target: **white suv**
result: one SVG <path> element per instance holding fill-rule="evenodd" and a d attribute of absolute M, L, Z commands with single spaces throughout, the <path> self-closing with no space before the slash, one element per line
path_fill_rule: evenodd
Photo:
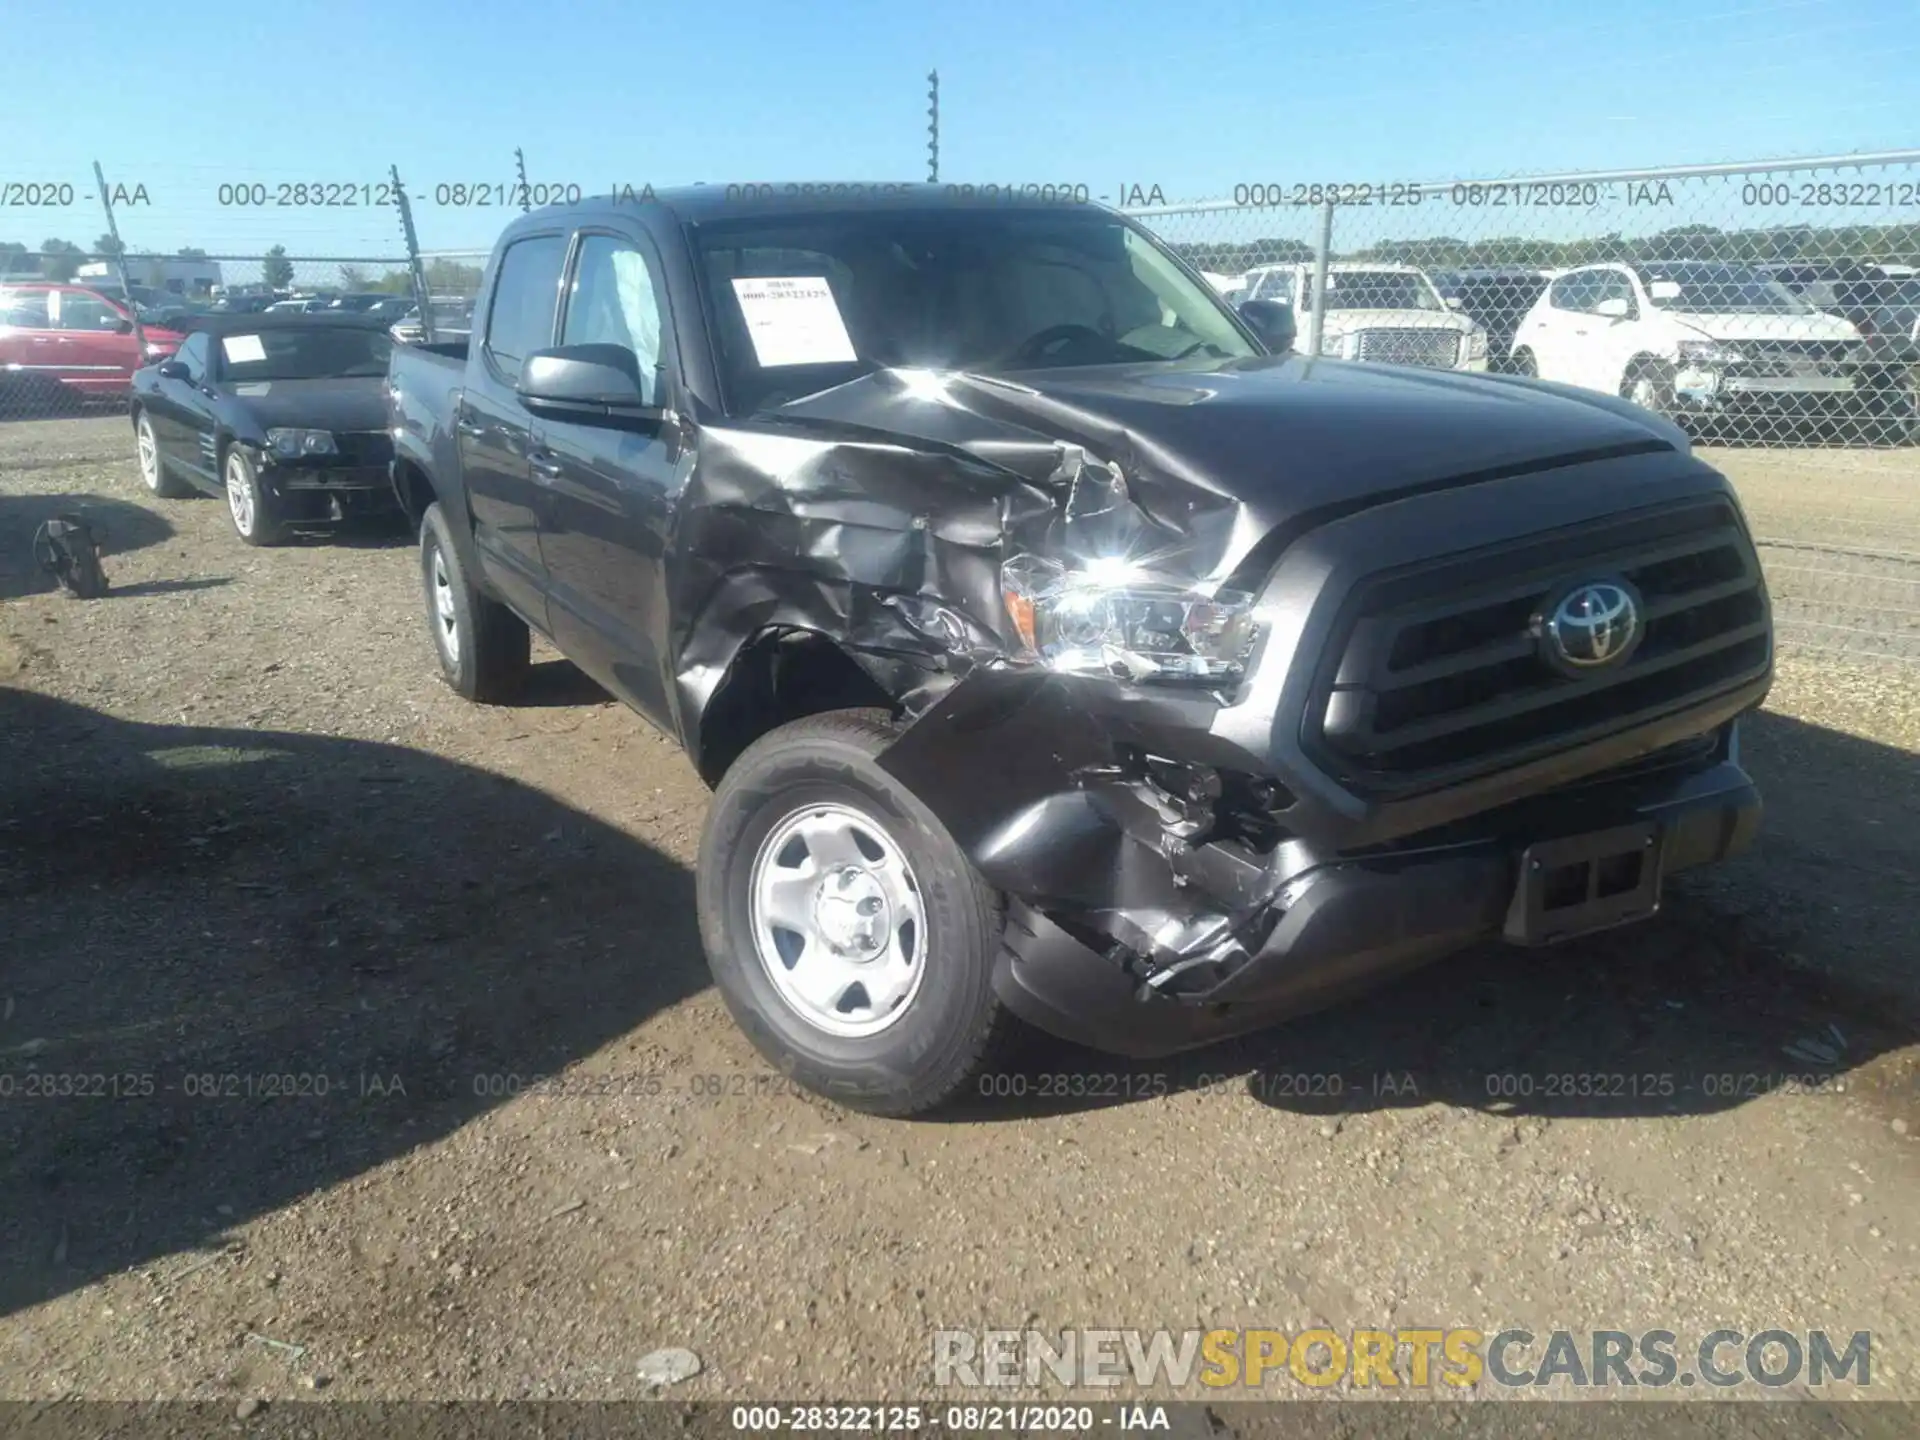
<path fill-rule="evenodd" d="M 1766 276 L 1746 266 L 1704 261 L 1590 265 L 1559 273 L 1517 328 L 1511 354 L 1518 372 L 1618 395 L 1674 419 L 1847 412 L 1856 404 L 1857 370 L 1865 358 L 1860 335 L 1846 319 L 1820 312 Z"/>
<path fill-rule="evenodd" d="M 1425 272 L 1415 266 L 1383 262 L 1335 262 L 1330 264 L 1319 354 L 1326 357 L 1438 368 L 1482 371 L 1487 368 L 1487 332 L 1444 299 Z M 1246 272 L 1242 300 L 1276 300 L 1293 306 L 1298 336 L 1294 348 L 1304 354 L 1308 341 L 1314 267 L 1306 263 L 1260 266 Z"/>

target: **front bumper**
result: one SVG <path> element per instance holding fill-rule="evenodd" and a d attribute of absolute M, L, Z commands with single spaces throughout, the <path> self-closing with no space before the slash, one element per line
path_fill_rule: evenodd
<path fill-rule="evenodd" d="M 343 516 L 347 514 L 383 513 L 399 509 L 386 466 L 341 462 L 284 462 L 265 458 L 259 471 L 262 484 L 291 510 L 300 514 Z"/>
<path fill-rule="evenodd" d="M 1241 567 L 1265 629 L 1243 685 L 1228 695 L 1158 690 L 1016 666 L 978 668 L 944 691 L 887 750 L 880 762 L 933 811 L 985 880 L 1013 901 L 996 984 L 1007 1005 L 1048 1031 L 1110 1050 L 1144 1054 L 1181 1049 L 1328 1003 L 1362 985 L 1506 929 L 1522 853 L 1542 843 L 1639 826 L 1656 843 L 1654 877 L 1718 859 L 1743 846 L 1758 820 L 1758 800 L 1733 751 L 1733 722 L 1762 701 L 1771 678 L 1771 647 L 1758 565 L 1718 474 L 1681 452 L 1657 446 L 1538 472 L 1482 477 L 1361 510 L 1250 552 Z M 1366 757 L 1442 732 L 1451 712 L 1432 711 L 1408 743 L 1381 731 L 1359 754 L 1344 749 L 1360 732 L 1328 729 L 1334 699 L 1375 684 L 1363 658 L 1393 650 L 1395 631 L 1377 628 L 1403 613 L 1471 613 L 1516 586 L 1549 591 L 1618 563 L 1652 587 L 1653 571 L 1740 539 L 1744 577 L 1687 561 L 1658 582 L 1663 627 L 1682 613 L 1673 597 L 1702 586 L 1700 604 L 1755 603 L 1719 631 L 1667 632 L 1635 653 L 1653 658 L 1612 696 L 1580 680 L 1570 692 L 1527 691 L 1466 750 L 1392 769 Z M 1181 771 L 1211 770 L 1224 798 L 1201 805 Z M 1662 676 L 1689 677 L 1673 692 L 1638 692 Z M 1521 727 L 1573 707 L 1546 732 Z M 1561 929 L 1593 928 L 1580 910 Z"/>
<path fill-rule="evenodd" d="M 1661 876 L 1726 858 L 1746 847 L 1758 826 L 1761 807 L 1755 787 L 1733 757 L 1730 737 L 1720 759 L 1709 768 L 1582 797 L 1575 793 L 1534 803 L 1530 829 L 1507 830 L 1522 817 L 1487 817 L 1501 832 L 1476 841 L 1399 848 L 1333 859 L 1290 878 L 1270 913 L 1266 940 L 1244 963 L 1218 984 L 1171 993 L 1128 971 L 1031 905 L 1013 906 L 992 980 L 997 995 L 1015 1014 L 1051 1034 L 1105 1052 L 1138 1057 L 1165 1055 L 1254 1030 L 1337 1003 L 1404 971 L 1502 935 L 1510 923 L 1524 850 L 1538 841 L 1640 823 L 1654 827 L 1664 857 Z"/>

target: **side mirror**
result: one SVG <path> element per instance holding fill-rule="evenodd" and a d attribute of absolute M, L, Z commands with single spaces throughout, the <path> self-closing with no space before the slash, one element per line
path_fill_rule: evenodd
<path fill-rule="evenodd" d="M 114 332 L 121 334 L 131 334 L 134 330 L 134 323 L 132 319 L 120 316 L 113 324 Z"/>
<path fill-rule="evenodd" d="M 662 412 L 648 403 L 636 355 L 626 347 L 606 344 L 586 344 L 535 351 L 526 357 L 515 391 L 529 409 L 587 423 L 617 424 L 636 421 L 658 421 Z"/>
<path fill-rule="evenodd" d="M 1445 302 L 1448 309 L 1455 312 L 1463 312 L 1465 308 L 1463 300 L 1457 297 L 1446 297 Z"/>
<path fill-rule="evenodd" d="M 158 375 L 164 379 L 180 381 L 188 381 L 190 377 L 190 371 L 184 363 L 176 360 L 169 359 L 161 362 L 157 368 Z"/>
<path fill-rule="evenodd" d="M 1594 307 L 1594 314 L 1607 318 L 1617 320 L 1628 318 L 1631 312 L 1631 303 L 1628 299 L 1616 296 L 1601 300 Z"/>
<path fill-rule="evenodd" d="M 1240 317 L 1272 354 L 1285 354 L 1293 349 L 1297 336 L 1297 326 L 1292 306 L 1284 302 L 1271 300 L 1245 300 L 1237 307 Z"/>
<path fill-rule="evenodd" d="M 1667 301 L 1678 300 L 1682 293 L 1682 288 L 1678 282 L 1670 280 L 1655 280 L 1648 285 L 1649 298 L 1655 301 Z"/>

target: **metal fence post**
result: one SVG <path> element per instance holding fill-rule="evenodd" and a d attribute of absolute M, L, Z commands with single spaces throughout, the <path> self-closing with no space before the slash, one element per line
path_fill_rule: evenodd
<path fill-rule="evenodd" d="M 417 303 L 420 311 L 422 339 L 428 344 L 435 343 L 435 333 L 429 292 L 409 200 L 396 164 L 389 168 L 396 205 L 399 211 Z"/>
<path fill-rule="evenodd" d="M 122 294 L 132 319 L 136 341 L 144 356 L 146 343 L 139 307 L 133 300 L 126 268 L 124 243 L 118 231 L 109 191 L 101 163 L 96 160 L 93 166 L 100 198 L 105 214 L 108 234 L 115 244 L 114 264 L 122 289 Z"/>
<path fill-rule="evenodd" d="M 1312 356 L 1319 355 L 1322 336 L 1326 287 L 1331 246 L 1334 205 L 1330 198 L 1323 202 L 1315 250 L 1314 272 L 1309 319 L 1307 353 Z"/>

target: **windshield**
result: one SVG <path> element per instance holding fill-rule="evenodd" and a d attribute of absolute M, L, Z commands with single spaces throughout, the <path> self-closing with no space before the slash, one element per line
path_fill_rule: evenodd
<path fill-rule="evenodd" d="M 393 342 L 385 330 L 345 326 L 337 328 L 270 329 L 250 334 L 231 334 L 220 337 L 221 378 L 235 383 L 385 376 Z"/>
<path fill-rule="evenodd" d="M 1815 313 L 1814 308 L 1764 273 L 1746 267 L 1700 263 L 1648 267 L 1639 271 L 1642 284 L 1648 289 L 1650 303 L 1657 309 L 1702 314 L 1760 313 L 1805 315 Z M 1680 285 L 1680 296 L 1663 300 L 1652 295 L 1652 285 L 1665 280 Z"/>
<path fill-rule="evenodd" d="M 1097 211 L 1069 213 L 921 211 L 759 219 L 715 224 L 696 233 L 729 404 L 736 413 L 781 404 L 887 367 L 1004 371 L 1176 360 L 1188 357 L 1241 358 L 1259 354 L 1212 291 L 1129 225 Z"/>
<path fill-rule="evenodd" d="M 1327 275 L 1327 310 L 1445 310 L 1447 306 L 1424 274 L 1417 272 L 1389 271 L 1334 271 Z M 1310 309 L 1313 277 L 1309 271 L 1306 287 Z"/>

